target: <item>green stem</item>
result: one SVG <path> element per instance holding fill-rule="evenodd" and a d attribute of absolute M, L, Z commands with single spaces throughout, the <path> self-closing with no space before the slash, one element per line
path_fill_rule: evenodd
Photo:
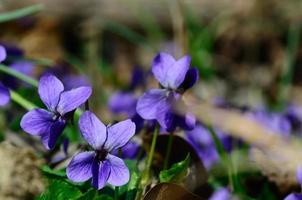
<path fill-rule="evenodd" d="M 279 84 L 277 100 L 277 109 L 280 110 L 284 109 L 288 100 L 291 87 L 291 85 L 294 73 L 295 62 L 296 60 L 300 42 L 301 26 L 296 24 L 291 24 L 289 28 L 287 39 L 287 43 L 286 54 L 284 61 L 283 66 L 281 73 L 281 79 Z"/>
<path fill-rule="evenodd" d="M 148 155 L 146 167 L 142 175 L 141 183 L 142 189 L 140 193 L 138 190 L 139 195 L 138 196 L 139 199 L 140 197 L 143 192 L 143 190 L 148 183 L 149 182 L 150 174 L 151 167 L 154 155 L 157 139 L 159 132 L 159 128 L 158 124 L 155 128 L 153 135 L 152 140 L 150 151 L 150 153 Z"/>
<path fill-rule="evenodd" d="M 115 192 L 114 199 L 117 200 L 119 199 L 119 187 L 117 186 L 115 186 Z"/>
<path fill-rule="evenodd" d="M 35 87 L 38 87 L 38 81 L 17 71 L 9 67 L 2 64 L 0 64 L 0 72 L 2 72 L 15 77 Z"/>
<path fill-rule="evenodd" d="M 151 168 L 152 162 L 154 155 L 157 139 L 159 131 L 159 127 L 157 126 L 156 125 L 154 132 L 152 140 L 150 152 L 148 158 L 146 172 L 146 173 L 149 177 L 149 173 Z"/>
<path fill-rule="evenodd" d="M 217 151 L 219 156 L 222 161 L 223 165 L 227 168 L 228 174 L 229 182 L 233 190 L 236 190 L 235 182 L 233 178 L 232 161 L 233 160 L 229 159 L 228 155 L 223 146 L 220 140 L 216 134 L 212 127 L 208 127 L 208 129 L 211 135 L 215 145 Z"/>
<path fill-rule="evenodd" d="M 28 110 L 28 111 L 33 109 L 37 107 L 36 105 L 30 102 L 24 98 L 14 91 L 12 90 L 10 90 L 11 99 L 16 103 L 18 104 L 27 110 Z"/>
<path fill-rule="evenodd" d="M 173 136 L 173 132 L 171 132 L 169 133 L 168 144 L 167 149 L 165 157 L 164 165 L 164 169 L 165 171 L 168 167 L 169 162 L 170 158 L 171 151 L 173 142 L 173 138 L 174 138 Z"/>
<path fill-rule="evenodd" d="M 0 23 L 6 22 L 9 21 L 14 20 L 30 15 L 34 14 L 42 10 L 43 9 L 43 5 L 41 4 L 38 4 L 34 5 L 23 8 L 9 12 L 4 13 L 0 14 Z"/>

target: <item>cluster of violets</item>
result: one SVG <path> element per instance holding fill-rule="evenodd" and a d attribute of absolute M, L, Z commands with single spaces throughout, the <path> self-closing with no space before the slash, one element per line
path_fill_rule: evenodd
<path fill-rule="evenodd" d="M 66 169 L 67 177 L 74 182 L 83 182 L 91 179 L 91 183 L 96 189 L 101 189 L 108 183 L 114 186 L 120 186 L 126 184 L 129 180 L 129 170 L 123 160 L 119 157 L 132 159 L 136 157 L 140 147 L 139 143 L 131 138 L 144 128 L 153 130 L 156 124 L 160 124 L 161 132 L 172 132 L 179 128 L 185 131 L 185 139 L 194 148 L 208 170 L 220 159 L 208 128 L 201 123 L 196 121 L 195 116 L 189 112 L 184 115 L 180 115 L 173 108 L 178 105 L 185 105 L 181 96 L 199 80 L 197 68 L 190 68 L 190 56 L 185 56 L 177 60 L 172 56 L 166 53 L 159 53 L 154 59 L 152 65 L 152 72 L 160 87 L 148 90 L 141 96 L 137 96 L 135 92 L 136 88 L 145 86 L 145 80 L 146 74 L 138 68 L 134 69 L 131 81 L 126 90 L 117 92 L 109 98 L 108 107 L 113 113 L 126 115 L 128 119 L 117 123 L 106 125 L 90 110 L 84 111 L 79 118 L 78 127 L 83 138 L 90 145 L 90 150 L 75 154 Z M 22 129 L 30 135 L 40 137 L 43 146 L 48 150 L 54 149 L 66 126 L 72 123 L 75 111 L 82 105 L 87 102 L 92 94 L 92 88 L 85 77 L 72 75 L 64 76 L 66 70 L 57 70 L 50 69 L 43 74 L 39 80 L 38 93 L 46 108 L 39 108 L 31 110 L 24 115 L 20 124 Z M 286 137 L 302 127 L 302 109 L 291 105 L 284 113 L 271 113 L 264 109 L 242 109 L 245 115 L 257 121 L 267 128 Z M 9 63 L 9 67 L 28 76 L 34 77 L 34 64 L 23 60 L 12 63 Z M 15 85 L 8 85 L 0 82 L 0 107 L 8 104 L 10 97 L 9 88 L 16 88 L 16 80 L 6 80 L 7 83 L 11 83 Z M 231 151 L 235 140 L 217 128 L 213 129 L 227 151 Z M 20 53 L 19 49 L 11 49 L 0 45 L 0 62 L 6 62 L 7 55 Z M 226 188 L 221 188 L 215 192 L 210 199 L 229 199 L 232 193 Z M 285 200 L 302 199 L 301 194 L 291 194 Z M 64 140 L 63 147 L 65 156 L 67 156 L 68 140 Z M 219 101 L 216 106 L 228 108 L 227 102 Z M 297 172 L 299 183 L 302 184 L 301 170 Z M 52 162 L 56 162 L 62 158 L 54 158 Z M 56 77 L 60 77 L 61 81 Z"/>
<path fill-rule="evenodd" d="M 98 189 L 103 188 L 107 182 L 114 186 L 120 186 L 126 184 L 129 180 L 129 170 L 122 159 L 116 156 L 119 149 L 123 148 L 123 153 L 122 157 L 134 157 L 139 145 L 133 141 L 130 141 L 134 134 L 146 124 L 153 127 L 156 122 L 160 125 L 162 130 L 168 132 L 174 131 L 178 127 L 182 128 L 189 131 L 194 129 L 196 121 L 194 115 L 188 113 L 184 116 L 179 115 L 174 111 L 174 107 L 178 102 L 182 101 L 181 95 L 198 81 L 198 72 L 196 68 L 190 68 L 190 56 L 185 56 L 176 61 L 171 55 L 164 53 L 159 53 L 155 58 L 153 62 L 152 69 L 153 74 L 160 84 L 160 89 L 151 89 L 139 97 L 134 96 L 131 92 L 120 92 L 111 97 L 109 104 L 110 109 L 116 113 L 125 113 L 129 119 L 113 124 L 105 126 L 92 111 L 87 110 L 79 117 L 78 126 L 82 136 L 89 145 L 91 150 L 79 153 L 74 156 L 67 167 L 66 172 L 69 179 L 75 182 L 83 182 L 90 179 L 93 186 Z M 38 92 L 40 98 L 45 105 L 47 109 L 39 108 L 33 109 L 25 114 L 22 118 L 20 124 L 22 129 L 30 135 L 40 137 L 42 143 L 47 150 L 52 150 L 56 146 L 59 139 L 68 123 L 72 123 L 73 116 L 77 108 L 86 103 L 92 94 L 92 90 L 90 86 L 85 86 L 66 88 L 62 82 L 53 74 L 47 73 L 42 76 L 39 81 Z M 136 71 L 133 76 L 129 89 L 131 91 L 141 83 L 138 79 L 140 71 Z"/>

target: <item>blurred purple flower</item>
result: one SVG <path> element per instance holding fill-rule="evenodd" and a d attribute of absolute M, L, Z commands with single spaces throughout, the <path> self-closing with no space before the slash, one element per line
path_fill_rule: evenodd
<path fill-rule="evenodd" d="M 16 46 L 11 44 L 4 43 L 0 43 L 0 46 L 4 47 L 6 51 L 7 56 L 20 57 L 22 57 L 24 54 L 23 50 Z"/>
<path fill-rule="evenodd" d="M 139 67 L 135 67 L 132 72 L 132 74 L 129 90 L 132 91 L 140 86 L 145 86 L 145 82 L 146 76 L 143 70 Z"/>
<path fill-rule="evenodd" d="M 66 89 L 66 90 L 70 90 L 74 88 L 85 86 L 90 87 L 91 85 L 88 80 L 86 76 L 82 75 L 67 75 L 63 76 L 63 77 L 62 81 Z"/>
<path fill-rule="evenodd" d="M 217 190 L 216 190 L 209 199 L 210 200 L 230 200 L 232 196 L 231 195 L 230 191 L 226 188 L 221 188 Z"/>
<path fill-rule="evenodd" d="M 126 114 L 136 125 L 136 132 L 139 132 L 144 126 L 144 119 L 136 112 L 137 98 L 134 93 L 133 90 L 139 86 L 143 86 L 145 81 L 144 72 L 139 67 L 135 67 L 135 68 L 132 73 L 132 77 L 130 86 L 128 91 L 121 91 L 113 94 L 110 98 L 108 102 L 108 106 L 111 111 L 115 114 Z"/>
<path fill-rule="evenodd" d="M 283 200 L 302 200 L 302 194 L 294 193 L 290 194 Z"/>
<path fill-rule="evenodd" d="M 52 75 L 48 74 L 40 78 L 38 90 L 40 98 L 47 107 L 48 110 L 42 109 L 34 109 L 26 113 L 23 117 L 21 121 L 21 126 L 24 131 L 32 135 L 40 136 L 43 144 L 47 149 L 52 149 L 55 145 L 56 141 L 63 131 L 70 116 L 78 107 L 88 100 L 92 92 L 91 87 L 81 87 L 68 91 L 64 91 L 64 87 L 61 81 Z"/>
<path fill-rule="evenodd" d="M 219 156 L 216 150 L 215 146 L 213 142 L 210 134 L 208 130 L 203 126 L 199 124 L 197 125 L 196 125 L 194 129 L 190 131 L 186 131 L 185 135 L 186 139 L 192 146 L 195 149 L 203 163 L 207 169 L 210 169 L 214 163 L 215 163 L 219 160 Z"/>
<path fill-rule="evenodd" d="M 6 59 L 7 55 L 6 49 L 2 46 L 0 44 L 0 62 L 2 62 Z"/>
<path fill-rule="evenodd" d="M 218 162 L 219 158 L 219 156 L 214 143 L 210 134 L 209 130 L 202 125 L 201 124 L 197 124 L 194 129 L 190 131 L 186 131 L 185 137 L 186 139 L 192 146 L 198 154 L 200 158 L 203 162 L 206 168 L 209 169 L 216 163 Z M 232 138 L 223 133 L 221 130 L 216 128 L 215 131 L 217 135 L 224 147 L 227 152 L 230 152 L 232 149 Z"/>
<path fill-rule="evenodd" d="M 35 67 L 35 66 L 32 62 L 23 60 L 20 60 L 15 62 L 9 65 L 10 68 L 18 72 L 30 77 L 34 77 Z M 20 85 L 27 87 L 31 87 L 31 85 L 25 83 L 14 77 L 10 76 L 5 76 L 4 79 L 4 83 L 10 88 L 14 89 L 18 87 Z"/>
<path fill-rule="evenodd" d="M 8 104 L 10 101 L 10 93 L 7 87 L 5 87 L 0 81 L 0 106 L 4 106 Z"/>
<path fill-rule="evenodd" d="M 249 116 L 254 119 L 265 127 L 274 132 L 275 132 L 279 133 L 286 137 L 288 137 L 290 134 L 292 129 L 291 128 L 291 124 L 289 120 L 286 116 L 281 113 L 275 113 L 266 111 L 265 109 L 263 109 L 259 110 L 253 111 L 247 114 Z"/>
<path fill-rule="evenodd" d="M 110 110 L 114 113 L 117 114 L 125 114 L 129 116 L 130 118 L 134 116 L 136 113 L 136 108 L 137 100 L 134 94 L 130 92 L 117 92 L 110 97 L 108 105 Z"/>
<path fill-rule="evenodd" d="M 289 105 L 286 110 L 285 113 L 285 114 L 287 118 L 291 124 L 293 131 L 296 131 L 297 133 L 301 133 L 302 123 L 302 107 L 295 105 Z"/>
<path fill-rule="evenodd" d="M 184 116 L 177 115 L 173 110 L 173 107 L 176 103 L 181 101 L 181 97 L 184 92 L 191 87 L 197 82 L 198 78 L 198 70 L 195 68 L 188 69 L 190 68 L 190 62 L 191 58 L 189 56 L 185 56 L 178 60 L 176 60 L 170 55 L 166 53 L 159 53 L 153 60 L 152 72 L 155 77 L 160 83 L 163 89 L 152 89 L 146 92 L 143 96 L 139 98 L 137 105 L 137 111 L 140 116 L 145 119 L 150 120 L 156 119 L 159 123 L 161 127 L 168 131 L 174 131 L 177 126 L 178 126 L 186 130 L 191 130 L 194 128 L 196 119 L 195 120 L 195 116 L 190 113 L 188 113 Z"/>
<path fill-rule="evenodd" d="M 90 111 L 86 111 L 80 118 L 79 122 L 79 126 L 81 133 L 84 138 L 95 151 L 82 152 L 74 156 L 67 168 L 67 177 L 74 182 L 83 182 L 92 178 L 92 185 L 98 189 L 102 189 L 107 182 L 115 186 L 120 186 L 126 184 L 129 180 L 129 170 L 123 160 L 111 154 L 115 150 L 124 146 L 131 138 L 135 132 L 135 124 L 130 120 L 126 120 L 107 127 Z"/>
<path fill-rule="evenodd" d="M 13 63 L 9 66 L 13 69 L 25 75 L 32 77 L 34 76 L 34 71 L 35 67 L 33 63 L 29 61 L 17 61 Z"/>
<path fill-rule="evenodd" d="M 10 100 L 10 93 L 8 89 L 8 88 L 5 87 L 1 81 L 0 83 L 0 106 L 4 106 L 8 104 Z M 0 46 L 0 63 L 5 60 L 7 55 L 6 50 L 3 46 Z"/>
<path fill-rule="evenodd" d="M 133 141 L 129 141 L 126 145 L 121 148 L 121 157 L 124 159 L 135 159 L 139 151 L 140 147 L 138 143 Z M 117 150 L 112 153 L 115 155 L 119 155 L 119 154 L 118 150 Z"/>
<path fill-rule="evenodd" d="M 64 63 L 52 67 L 48 69 L 43 73 L 46 74 L 53 74 L 57 77 L 61 79 L 64 85 L 66 90 L 71 90 L 71 89 L 84 86 L 91 87 L 91 84 L 88 79 L 85 75 L 80 75 L 72 74 L 70 65 Z"/>
<path fill-rule="evenodd" d="M 51 158 L 50 163 L 55 164 L 60 162 L 64 160 L 68 157 L 68 153 L 69 141 L 66 137 L 63 141 L 63 145 L 62 143 L 60 151 Z"/>

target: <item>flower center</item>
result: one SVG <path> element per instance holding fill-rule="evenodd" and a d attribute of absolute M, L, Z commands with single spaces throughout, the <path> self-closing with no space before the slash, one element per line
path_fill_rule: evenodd
<path fill-rule="evenodd" d="M 103 150 L 96 150 L 96 157 L 99 162 L 104 161 L 106 158 L 108 154 L 108 151 L 105 149 L 101 149 Z"/>
<path fill-rule="evenodd" d="M 56 112 L 54 112 L 52 118 L 53 121 L 64 121 L 65 120 L 64 116 L 61 116 L 61 114 Z"/>

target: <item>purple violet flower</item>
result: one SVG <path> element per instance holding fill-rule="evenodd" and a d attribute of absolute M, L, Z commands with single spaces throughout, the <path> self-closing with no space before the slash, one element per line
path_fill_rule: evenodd
<path fill-rule="evenodd" d="M 23 117 L 21 121 L 21 126 L 23 130 L 29 134 L 36 136 L 40 136 L 43 144 L 47 149 L 52 149 L 55 145 L 56 141 L 63 131 L 70 116 L 78 107 L 88 100 L 93 90 L 89 87 L 79 87 L 75 89 L 67 91 L 64 91 L 64 87 L 61 81 L 52 75 L 48 74 L 40 78 L 38 92 L 41 99 L 46 106 L 48 110 L 42 109 L 34 109 L 26 113 Z"/>
<path fill-rule="evenodd" d="M 109 100 L 108 105 L 111 111 L 116 114 L 125 114 L 129 117 L 131 118 L 132 117 L 136 114 L 136 110 L 137 100 L 134 94 L 130 92 L 117 92 L 112 95 Z"/>
<path fill-rule="evenodd" d="M 214 142 L 213 142 L 209 131 L 203 126 L 199 124 L 197 125 L 196 125 L 194 129 L 190 131 L 186 131 L 185 135 L 186 139 L 192 146 L 196 151 L 198 155 L 203 162 L 205 166 L 208 170 L 219 160 L 219 156 L 216 150 Z"/>
<path fill-rule="evenodd" d="M 10 93 L 7 87 L 4 86 L 2 82 L 0 82 L 0 106 L 4 106 L 8 104 L 10 100 Z M 3 46 L 0 45 L 0 63 L 5 60 L 7 55 L 6 50 Z"/>
<path fill-rule="evenodd" d="M 5 87 L 0 81 L 0 106 L 4 106 L 8 104 L 10 101 L 10 93 L 7 87 Z"/>
<path fill-rule="evenodd" d="M 140 145 L 137 142 L 133 141 L 129 141 L 126 145 L 121 148 L 121 153 L 120 157 L 124 159 L 135 159 L 137 156 L 140 149 Z M 115 155 L 119 155 L 119 151 L 117 150 L 113 152 L 111 152 Z"/>
<path fill-rule="evenodd" d="M 0 44 L 0 62 L 2 62 L 6 59 L 7 55 L 6 49 L 2 46 Z"/>
<path fill-rule="evenodd" d="M 270 112 L 264 109 L 261 109 L 257 110 L 250 112 L 247 113 L 247 116 L 250 117 L 260 123 L 266 128 L 274 132 L 279 133 L 283 136 L 286 137 L 290 136 L 292 129 L 291 124 L 288 118 L 284 115 L 282 113 Z"/>
<path fill-rule="evenodd" d="M 302 200 L 302 194 L 294 193 L 290 194 L 283 200 Z"/>
<path fill-rule="evenodd" d="M 232 196 L 231 195 L 230 191 L 226 188 L 221 188 L 217 190 L 213 193 L 213 195 L 208 199 L 211 200 L 230 200 Z"/>
<path fill-rule="evenodd" d="M 80 132 L 84 138 L 95 151 L 90 151 L 82 152 L 74 156 L 67 168 L 67 177 L 74 182 L 83 182 L 92 178 L 92 185 L 98 189 L 102 189 L 107 182 L 112 185 L 119 186 L 126 184 L 129 180 L 129 170 L 123 160 L 111 154 L 115 151 L 115 150 L 124 146 L 131 138 L 135 133 L 135 124 L 130 120 L 126 120 L 106 127 L 92 112 L 87 111 L 80 117 L 79 124 Z"/>
<path fill-rule="evenodd" d="M 180 60 L 175 60 L 172 56 L 166 53 L 160 53 L 153 59 L 152 72 L 155 77 L 159 82 L 163 88 L 161 89 L 152 89 L 146 92 L 143 96 L 139 98 L 137 105 L 137 111 L 140 116 L 145 119 L 150 120 L 156 119 L 158 121 L 162 128 L 168 131 L 174 131 L 177 125 L 178 126 L 186 130 L 191 130 L 194 128 L 196 120 L 194 115 L 188 113 L 184 116 L 180 116 L 173 111 L 173 107 L 177 102 L 181 101 L 182 94 L 188 89 L 192 87 L 196 83 L 198 79 L 198 72 L 197 68 L 193 68 L 189 69 L 191 60 L 190 56 L 185 56 L 179 59 Z"/>

